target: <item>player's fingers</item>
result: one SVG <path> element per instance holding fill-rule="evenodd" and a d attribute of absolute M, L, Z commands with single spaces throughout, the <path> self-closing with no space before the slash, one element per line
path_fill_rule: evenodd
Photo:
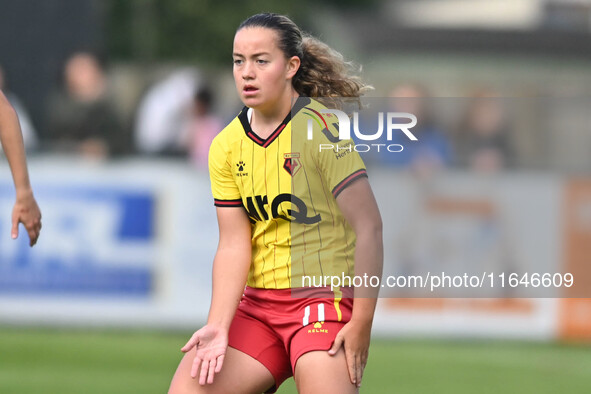
<path fill-rule="evenodd" d="M 361 363 L 361 359 L 360 355 L 357 354 L 355 357 L 355 367 L 354 365 L 356 377 L 355 381 L 358 388 L 361 386 L 361 381 L 363 372 L 362 370 Z"/>
<path fill-rule="evenodd" d="M 343 343 L 343 337 L 339 332 L 336 337 L 332 346 L 329 350 L 328 353 L 332 356 L 336 354 Z"/>
<path fill-rule="evenodd" d="M 361 362 L 362 374 L 367 364 L 368 358 L 368 352 L 364 352 L 361 357 Z"/>
<path fill-rule="evenodd" d="M 29 235 L 30 242 L 30 246 L 34 246 L 37 241 L 39 234 L 38 230 L 37 230 L 36 226 L 30 226 L 27 230 L 27 231 Z"/>
<path fill-rule="evenodd" d="M 358 383 L 358 387 L 361 387 L 361 383 L 363 378 L 365 368 L 365 364 L 362 363 L 360 366 L 360 375 Z"/>
<path fill-rule="evenodd" d="M 218 373 L 221 371 L 225 356 L 225 355 L 221 354 L 223 355 L 218 356 L 216 365 L 215 372 Z"/>
<path fill-rule="evenodd" d="M 200 357 L 196 356 L 193 361 L 193 362 L 190 375 L 191 375 L 192 378 L 196 378 L 202 361 Z"/>
<path fill-rule="evenodd" d="M 11 235 L 12 239 L 16 239 L 18 236 L 18 225 L 19 221 L 18 216 L 19 215 L 13 214 L 12 219 L 12 224 Z"/>
<path fill-rule="evenodd" d="M 203 360 L 201 364 L 201 367 L 199 377 L 199 384 L 203 386 L 204 385 L 206 384 L 208 371 L 209 371 L 209 365 L 211 361 L 212 360 Z"/>
<path fill-rule="evenodd" d="M 355 356 L 350 350 L 345 347 L 345 356 L 350 380 L 353 384 L 357 384 L 356 376 L 355 361 Z"/>
<path fill-rule="evenodd" d="M 181 349 L 181 351 L 186 353 L 187 352 L 197 345 L 199 341 L 199 336 L 198 332 L 195 332 L 189 340 Z"/>
<path fill-rule="evenodd" d="M 40 220 L 37 220 L 35 226 L 35 236 L 33 245 L 30 246 L 32 246 L 37 243 L 40 233 L 42 226 L 42 224 Z"/>
<path fill-rule="evenodd" d="M 217 358 L 210 361 L 209 364 L 208 374 L 207 381 L 208 384 L 212 384 L 214 380 L 215 371 L 217 362 Z"/>

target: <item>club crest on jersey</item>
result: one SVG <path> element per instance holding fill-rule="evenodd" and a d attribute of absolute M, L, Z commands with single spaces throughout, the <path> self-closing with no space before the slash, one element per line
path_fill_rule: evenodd
<path fill-rule="evenodd" d="M 300 154 L 298 153 L 287 153 L 285 154 L 284 155 L 284 163 L 283 168 L 293 177 L 298 171 L 301 167 Z"/>

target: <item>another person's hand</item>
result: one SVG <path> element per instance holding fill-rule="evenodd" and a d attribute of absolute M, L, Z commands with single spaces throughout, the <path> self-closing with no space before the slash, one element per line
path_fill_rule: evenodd
<path fill-rule="evenodd" d="M 17 239 L 19 232 L 18 226 L 21 222 L 27 231 L 30 239 L 30 245 L 31 247 L 36 244 L 42 226 L 41 221 L 41 213 L 33 194 L 31 192 L 21 194 L 17 193 L 17 197 L 12 214 L 12 226 L 11 235 L 13 239 Z"/>
<path fill-rule="evenodd" d="M 191 377 L 195 379 L 199 373 L 199 384 L 202 385 L 213 383 L 215 373 L 219 373 L 222 367 L 228 344 L 228 332 L 220 327 L 212 325 L 207 325 L 195 332 L 191 338 L 181 350 L 187 354 L 194 346 L 196 349 L 196 355 L 191 370 Z"/>
<path fill-rule="evenodd" d="M 365 324 L 361 322 L 357 322 L 352 320 L 344 325 L 337 335 L 332 347 L 329 351 L 329 355 L 334 356 L 342 346 L 344 348 L 347 365 L 351 383 L 360 388 L 361 382 L 364 370 L 367 363 L 369 350 L 371 331 L 371 324 Z"/>

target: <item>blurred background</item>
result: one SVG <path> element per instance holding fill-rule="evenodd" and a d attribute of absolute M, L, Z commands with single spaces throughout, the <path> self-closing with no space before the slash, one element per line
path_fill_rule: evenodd
<path fill-rule="evenodd" d="M 0 393 L 133 393 L 164 392 L 180 359 L 179 347 L 206 320 L 211 287 L 211 264 L 217 241 L 215 213 L 209 189 L 206 154 L 212 138 L 241 110 L 231 73 L 231 46 L 236 27 L 247 17 L 262 10 L 288 14 L 303 29 L 317 36 L 362 67 L 362 77 L 376 88 L 369 96 L 393 99 L 391 107 L 416 114 L 418 143 L 406 145 L 404 154 L 363 154 L 385 223 L 385 273 L 394 275 L 455 270 L 463 272 L 573 273 L 576 286 L 553 288 L 532 299 L 503 288 L 493 299 L 472 293 L 462 298 L 409 298 L 393 289 L 383 292 L 374 323 L 374 343 L 363 391 L 372 393 L 407 392 L 591 392 L 591 268 L 591 0 L 306 0 L 282 4 L 269 0 L 244 2 L 197 0 L 0 0 L 0 86 L 19 114 L 29 160 L 32 183 L 43 214 L 43 229 L 38 244 L 31 250 L 23 230 L 17 242 L 10 240 L 10 214 L 15 195 L 6 160 L 0 161 Z M 292 381 L 279 392 L 294 392 Z"/>

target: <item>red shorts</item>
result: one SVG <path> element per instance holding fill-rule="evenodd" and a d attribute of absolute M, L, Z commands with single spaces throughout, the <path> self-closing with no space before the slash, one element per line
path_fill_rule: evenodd
<path fill-rule="evenodd" d="M 335 297 L 334 293 L 323 289 L 305 289 L 306 294 L 298 293 L 302 290 L 282 289 L 259 289 L 247 287 L 242 298 L 229 331 L 229 346 L 251 356 L 263 364 L 271 373 L 275 380 L 275 386 L 268 392 L 275 392 L 282 382 L 293 375 L 298 358 L 309 351 L 330 349 L 337 333 L 351 317 L 353 301 L 352 296 L 352 289 L 344 289 L 341 299 Z"/>

